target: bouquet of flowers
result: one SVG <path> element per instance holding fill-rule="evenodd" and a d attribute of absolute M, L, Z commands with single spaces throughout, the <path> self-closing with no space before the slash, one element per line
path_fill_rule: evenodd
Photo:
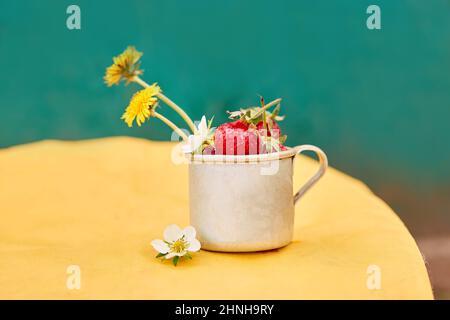
<path fill-rule="evenodd" d="M 140 60 L 142 56 L 142 52 L 137 51 L 133 46 L 129 46 L 124 52 L 113 58 L 113 64 L 107 68 L 104 78 L 105 82 L 108 86 L 116 85 L 123 81 L 127 84 L 134 82 L 140 85 L 144 88 L 135 93 L 131 99 L 122 117 L 126 124 L 131 128 L 135 121 L 139 127 L 151 117 L 157 118 L 162 121 L 181 137 L 184 142 L 182 149 L 184 153 L 188 153 L 216 155 L 244 155 L 277 152 L 286 150 L 284 144 L 286 140 L 286 135 L 282 135 L 278 122 L 285 118 L 279 115 L 281 99 L 277 99 L 266 104 L 264 99 L 260 96 L 260 106 L 241 108 L 236 111 L 228 111 L 230 122 L 223 123 L 216 128 L 212 127 L 213 117 L 206 121 L 206 115 L 202 117 L 197 126 L 185 111 L 165 95 L 157 83 L 149 84 L 141 78 L 143 71 L 140 67 Z M 189 131 L 183 130 L 159 112 L 160 101 L 176 111 L 187 124 Z"/>

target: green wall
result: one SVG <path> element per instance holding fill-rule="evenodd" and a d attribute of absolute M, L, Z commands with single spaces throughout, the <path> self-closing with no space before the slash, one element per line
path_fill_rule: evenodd
<path fill-rule="evenodd" d="M 2 82 L 0 89 L 0 148 L 42 139 L 81 139 L 118 135 L 128 135 L 167 140 L 171 132 L 155 120 L 145 127 L 128 129 L 119 118 L 136 86 L 106 88 L 102 81 L 104 70 L 114 56 L 131 43 L 145 53 L 143 59 L 146 81 L 158 81 L 167 95 L 184 107 L 193 118 L 199 119 L 202 114 L 215 115 L 218 122 L 226 120 L 225 110 L 256 103 L 260 93 L 268 99 L 284 97 L 282 108 L 287 117 L 283 124 L 288 136 L 288 144 L 312 143 L 320 146 L 328 152 L 332 165 L 363 179 L 373 186 L 399 183 L 415 190 L 432 186 L 448 187 L 450 175 L 449 121 L 450 115 L 450 2 L 445 0 L 335 1 L 213 1 L 209 0 L 175 1 L 18 1 L 0 2 L 0 62 Z M 382 12 L 382 29 L 373 31 L 366 28 L 366 9 L 369 4 L 379 4 Z M 73 2 L 81 7 L 82 30 L 67 30 L 66 25 L 66 7 Z"/>

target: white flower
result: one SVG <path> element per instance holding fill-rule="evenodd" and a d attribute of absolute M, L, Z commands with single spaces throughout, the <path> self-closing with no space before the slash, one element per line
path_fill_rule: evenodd
<path fill-rule="evenodd" d="M 169 259 L 174 258 L 173 262 L 176 266 L 179 258 L 185 256 L 190 258 L 189 252 L 194 252 L 199 251 L 201 247 L 200 242 L 196 238 L 196 231 L 194 227 L 190 226 L 183 229 L 173 223 L 172 225 L 167 226 L 164 232 L 164 241 L 159 239 L 153 240 L 151 244 L 155 250 L 159 252 L 158 257 L 164 256 L 166 260 Z"/>
<path fill-rule="evenodd" d="M 210 128 L 206 120 L 206 116 L 202 116 L 200 123 L 198 125 L 197 131 L 194 135 L 190 135 L 187 142 L 182 146 L 182 151 L 185 153 L 189 153 L 194 152 L 199 149 L 198 148 L 202 146 L 202 144 L 210 138 Z"/>

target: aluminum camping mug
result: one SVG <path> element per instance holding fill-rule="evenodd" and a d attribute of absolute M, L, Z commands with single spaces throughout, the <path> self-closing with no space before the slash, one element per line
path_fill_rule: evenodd
<path fill-rule="evenodd" d="M 297 202 L 323 175 L 327 169 L 328 163 L 326 155 L 320 148 L 310 145 L 302 145 L 283 151 L 274 153 L 250 155 L 207 155 L 195 154 L 190 156 L 189 171 L 190 224 L 195 227 L 203 249 L 215 251 L 230 252 L 247 252 L 267 250 L 282 247 L 290 243 L 293 237 L 294 215 L 295 211 L 294 207 Z M 318 157 L 320 166 L 317 172 L 293 196 L 293 164 L 295 156 L 304 151 L 314 151 Z"/>

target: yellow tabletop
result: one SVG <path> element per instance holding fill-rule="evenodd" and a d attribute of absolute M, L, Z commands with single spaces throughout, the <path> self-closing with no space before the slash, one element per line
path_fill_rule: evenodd
<path fill-rule="evenodd" d="M 165 227 L 173 223 L 183 226 L 189 225 L 187 170 L 186 165 L 176 165 L 171 162 L 171 142 L 154 142 L 132 138 L 109 138 L 78 142 L 46 141 L 0 150 L 0 299 L 30 298 L 85 299 L 198 299 L 433 299 L 432 291 L 423 260 L 414 240 L 396 214 L 361 182 L 331 168 L 320 182 L 302 198 L 296 209 L 294 241 L 286 247 L 268 252 L 231 254 L 202 251 L 193 254 L 193 260 L 181 261 L 176 268 L 168 261 L 162 262 L 154 258 L 156 253 L 150 245 L 151 239 L 160 238 Z M 317 169 L 317 162 L 301 155 L 296 161 L 294 181 L 297 188 Z M 77 289 L 67 285 L 68 278 L 77 274 L 77 269 L 67 269 L 72 265 L 79 267 L 81 288 Z"/>

